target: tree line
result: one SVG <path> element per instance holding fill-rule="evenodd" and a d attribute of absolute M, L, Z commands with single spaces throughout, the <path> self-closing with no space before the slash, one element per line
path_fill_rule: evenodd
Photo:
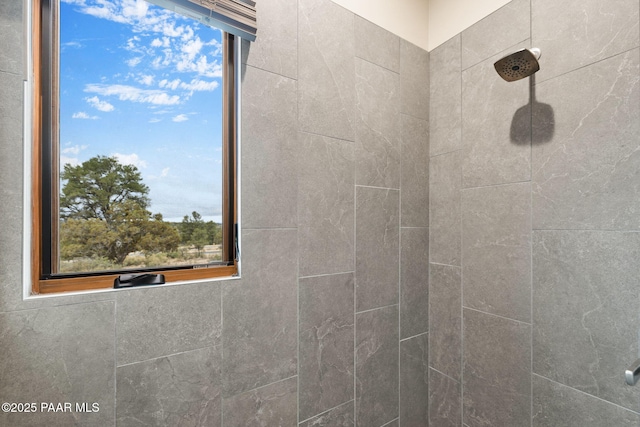
<path fill-rule="evenodd" d="M 149 187 L 143 183 L 141 174 L 136 166 L 120 164 L 115 157 L 96 156 L 78 165 L 65 164 L 61 176 L 63 183 L 59 201 L 60 210 L 59 247 L 61 260 L 71 260 L 81 258 L 103 258 L 121 265 L 129 253 L 141 251 L 147 254 L 175 252 L 181 246 L 192 246 L 200 252 L 205 245 L 222 244 L 221 226 L 213 221 L 204 221 L 199 213 L 194 211 L 189 215 L 185 215 L 180 223 L 166 222 L 160 213 L 153 214 L 149 209 Z"/>

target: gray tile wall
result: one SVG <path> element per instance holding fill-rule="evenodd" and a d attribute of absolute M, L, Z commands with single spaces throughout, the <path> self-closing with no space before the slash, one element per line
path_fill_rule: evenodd
<path fill-rule="evenodd" d="M 640 4 L 637 0 L 599 1 L 515 0 L 430 52 L 431 99 L 430 240 L 429 394 L 431 426 L 582 426 L 640 426 L 640 389 L 624 385 L 623 370 L 640 355 L 640 286 L 638 282 L 640 159 Z M 504 82 L 493 69 L 493 61 L 521 47 L 538 47 L 542 50 L 541 71 L 531 78 L 511 83 Z"/>
<path fill-rule="evenodd" d="M 98 402 L 100 412 L 79 414 L 0 414 L 0 425 L 175 426 L 416 426 L 428 423 L 429 142 L 429 54 L 328 0 L 272 0 L 258 2 L 259 35 L 256 43 L 243 43 L 242 179 L 243 277 L 237 280 L 22 301 L 23 188 L 30 187 L 23 180 L 23 0 L 0 1 L 0 217 L 0 401 Z"/>

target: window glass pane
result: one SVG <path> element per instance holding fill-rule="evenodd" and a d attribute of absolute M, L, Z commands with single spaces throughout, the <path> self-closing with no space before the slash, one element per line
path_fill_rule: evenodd
<path fill-rule="evenodd" d="M 211 263 L 221 258 L 222 166 L 222 32 L 141 0 L 62 0 L 60 6 L 59 65 L 59 192 L 58 273 L 130 269 Z"/>

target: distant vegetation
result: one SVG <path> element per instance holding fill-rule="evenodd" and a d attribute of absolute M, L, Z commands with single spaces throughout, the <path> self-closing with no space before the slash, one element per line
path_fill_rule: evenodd
<path fill-rule="evenodd" d="M 92 271 L 128 267 L 148 267 L 192 263 L 220 259 L 218 248 L 222 241 L 221 226 L 213 221 L 205 222 L 199 213 L 194 211 L 189 215 L 185 215 L 180 223 L 165 222 L 161 214 L 152 214 L 149 210 L 149 188 L 143 183 L 141 174 L 134 165 L 121 165 L 114 157 L 96 156 L 77 166 L 66 164 L 61 174 L 64 183 L 60 197 L 59 249 L 62 272 L 77 271 Z M 207 245 L 219 245 L 206 253 L 202 252 Z"/>

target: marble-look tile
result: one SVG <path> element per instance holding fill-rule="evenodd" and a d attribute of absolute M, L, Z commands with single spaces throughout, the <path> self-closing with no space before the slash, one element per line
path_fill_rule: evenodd
<path fill-rule="evenodd" d="M 356 85 L 356 184 L 388 188 L 400 188 L 400 153 L 401 145 L 399 80 L 397 74 L 369 62 L 357 58 L 355 63 Z"/>
<path fill-rule="evenodd" d="M 530 85 L 529 78 L 514 82 L 506 82 L 495 71 L 493 62 L 503 56 L 524 46 L 519 45 L 500 54 L 482 62 L 462 72 L 462 106 L 463 184 L 464 188 L 525 181 L 529 180 L 531 175 L 531 126 Z"/>
<path fill-rule="evenodd" d="M 296 150 L 298 138 L 297 126 L 296 81 L 252 67 L 247 66 L 242 89 L 242 219 L 244 228 L 293 227 L 297 226 L 297 181 Z"/>
<path fill-rule="evenodd" d="M 395 419 L 390 422 L 383 425 L 382 427 L 399 427 L 399 419 Z"/>
<path fill-rule="evenodd" d="M 637 0 L 617 0 L 604 3 L 597 0 L 568 0 L 560 2 L 552 0 L 531 0 L 532 22 L 531 32 L 534 46 L 541 49 L 541 70 L 537 73 L 539 81 L 546 80 L 617 54 L 638 46 L 640 38 L 639 23 L 639 9 Z"/>
<path fill-rule="evenodd" d="M 32 413 L 0 413 L 0 426 L 32 426 L 41 425 L 65 427 L 71 425 L 103 426 L 114 425 L 115 380 L 114 315 L 114 302 L 99 302 L 0 314 L 0 347 L 2 354 L 0 361 L 0 402 L 37 402 L 37 411 Z M 40 402 L 56 403 L 72 402 L 73 412 L 52 413 L 41 410 Z M 98 404 L 99 411 L 82 413 L 74 411 L 76 403 L 89 402 L 89 408 L 94 403 Z"/>
<path fill-rule="evenodd" d="M 402 138 L 401 147 L 401 176 L 400 187 L 402 192 L 401 203 L 401 227 L 429 227 L 429 122 L 406 115 L 401 115 L 401 134 Z"/>
<path fill-rule="evenodd" d="M 461 105 L 462 99 L 461 66 L 461 55 L 460 34 L 430 52 L 430 93 L 429 104 L 430 108 L 429 119 L 429 138 L 430 152 L 432 156 L 461 149 L 462 145 Z"/>
<path fill-rule="evenodd" d="M 365 187 L 356 187 L 356 312 L 398 303 L 399 289 L 399 191 Z"/>
<path fill-rule="evenodd" d="M 400 65 L 400 38 L 394 34 L 377 25 L 370 22 L 356 14 L 355 19 L 355 51 L 356 57 L 360 58 L 383 67 L 394 72 L 398 73 Z"/>
<path fill-rule="evenodd" d="M 141 288 L 118 292 L 116 297 L 117 309 L 116 321 L 117 329 L 117 360 L 118 366 L 195 349 L 213 346 L 220 344 L 222 327 L 221 310 L 221 298 L 220 283 L 205 283 L 194 285 L 169 286 L 158 288 Z"/>
<path fill-rule="evenodd" d="M 429 316 L 428 312 L 429 302 L 429 264 L 428 260 L 429 242 L 429 228 L 401 228 L 401 248 L 400 311 L 401 339 L 418 335 L 429 331 Z"/>
<path fill-rule="evenodd" d="M 429 53 L 405 40 L 401 38 L 400 43 L 400 83 L 401 101 L 400 112 L 424 120 L 429 120 Z"/>
<path fill-rule="evenodd" d="M 355 137 L 354 115 L 355 107 L 355 88 L 354 57 L 355 51 L 354 14 L 329 0 L 300 0 L 298 6 L 299 13 L 298 24 L 299 28 L 298 41 L 298 88 L 299 124 L 300 130 L 332 137 L 353 141 Z"/>
<path fill-rule="evenodd" d="M 623 373 L 627 366 L 638 357 L 638 326 L 640 322 L 638 278 L 640 274 L 640 234 L 635 232 L 587 231 L 535 231 L 533 242 L 533 326 L 533 369 L 535 373 L 640 413 L 640 388 L 624 386 Z"/>
<path fill-rule="evenodd" d="M 429 306 L 430 366 L 456 380 L 461 381 L 462 357 L 462 294 L 461 271 L 459 267 L 431 264 L 430 268 L 429 291 Z"/>
<path fill-rule="evenodd" d="M 533 374 L 533 427 L 600 427 L 605 426 L 628 427 L 637 427 L 640 423 L 640 414 L 635 413 L 560 384 Z M 621 383 L 620 387 L 625 387 Z"/>
<path fill-rule="evenodd" d="M 429 180 L 430 190 L 429 194 L 430 200 L 430 262 L 435 263 L 460 266 L 461 260 L 461 151 L 457 151 L 430 158 L 430 176 Z"/>
<path fill-rule="evenodd" d="M 23 131 L 23 81 L 21 76 L 0 71 L 0 181 L 2 185 L 0 189 L 0 195 L 2 202 L 0 206 L 0 213 L 3 225 L 0 229 L 0 293 L 0 312 L 20 305 L 22 298 L 22 286 L 23 216 L 23 161 L 24 143 L 22 135 Z M 7 4 L 0 5 L 0 14 L 11 4 L 11 9 L 21 10 L 21 1 L 12 1 Z M 0 43 L 9 43 L 4 38 Z M 4 18 L 1 14 L 0 24 Z"/>
<path fill-rule="evenodd" d="M 300 423 L 300 427 L 354 427 L 354 402 L 350 401 L 325 413 L 313 418 Z"/>
<path fill-rule="evenodd" d="M 429 427 L 460 427 L 462 422 L 461 407 L 462 392 L 460 383 L 452 379 L 433 369 L 430 369 L 429 378 Z"/>
<path fill-rule="evenodd" d="M 253 390 L 224 400 L 224 427 L 250 427 L 293 426 L 297 425 L 297 382 L 295 377 Z"/>
<path fill-rule="evenodd" d="M 400 342 L 400 391 L 399 420 L 401 425 L 408 426 L 425 426 L 429 424 L 428 398 L 429 394 L 429 363 L 428 334 L 424 334 Z"/>
<path fill-rule="evenodd" d="M 464 421 L 469 427 L 486 426 L 501 426 L 518 427 L 531 425 L 531 325 L 502 318 L 468 309 L 464 309 L 464 367 L 463 376 L 464 398 Z"/>
<path fill-rule="evenodd" d="M 355 267 L 354 252 L 355 207 L 354 194 L 355 167 L 353 143 L 300 132 L 298 154 L 299 179 L 298 184 L 298 218 L 299 270 L 300 276 L 306 276 L 353 271 Z"/>
<path fill-rule="evenodd" d="M 551 139 L 547 144 L 534 144 L 532 153 L 533 183 L 533 221 L 535 229 L 638 229 L 640 225 L 640 181 L 637 174 L 640 169 L 640 92 L 639 49 L 630 51 L 535 86 L 537 98 L 549 104 L 554 112 L 555 120 L 550 123 L 533 114 L 533 139 Z"/>
<path fill-rule="evenodd" d="M 462 190 L 462 250 L 464 262 L 462 266 L 464 306 L 520 321 L 531 322 L 531 189 L 529 182 L 499 186 Z"/>
<path fill-rule="evenodd" d="M 245 230 L 242 237 L 243 281 L 232 281 L 223 284 L 223 371 L 224 397 L 231 396 L 296 375 L 297 371 L 298 328 L 297 307 L 297 234 L 295 230 Z"/>
<path fill-rule="evenodd" d="M 399 378 L 398 365 L 399 361 L 398 330 L 398 309 L 396 305 L 357 314 L 356 319 L 356 424 L 362 427 L 381 426 L 399 416 Z"/>
<path fill-rule="evenodd" d="M 461 33 L 462 49 L 462 70 L 466 69 L 510 47 L 515 43 L 520 42 L 530 37 L 531 12 L 530 0 L 512 0 L 504 6 L 470 27 Z"/>
<path fill-rule="evenodd" d="M 257 3 L 256 7 L 258 26 L 257 36 L 255 42 L 242 41 L 242 63 L 294 79 L 297 79 L 297 34 L 297 21 L 298 17 L 296 0 L 271 0 L 267 3 Z"/>
<path fill-rule="evenodd" d="M 221 383 L 220 378 L 221 352 L 219 347 L 206 348 L 119 367 L 116 372 L 117 379 L 116 398 L 117 425 L 126 426 L 133 425 L 137 426 L 148 425 L 173 427 L 174 426 L 221 426 Z"/>
<path fill-rule="evenodd" d="M 352 273 L 300 279 L 299 290 L 300 341 L 299 348 L 299 412 L 302 421 L 353 399 L 354 369 L 354 281 Z"/>
<path fill-rule="evenodd" d="M 5 72 L 15 74 L 21 74 L 24 53 L 23 44 L 23 8 L 24 2 L 20 0 L 6 0 L 0 3 L 0 34 L 3 34 L 0 38 L 0 72 Z"/>

